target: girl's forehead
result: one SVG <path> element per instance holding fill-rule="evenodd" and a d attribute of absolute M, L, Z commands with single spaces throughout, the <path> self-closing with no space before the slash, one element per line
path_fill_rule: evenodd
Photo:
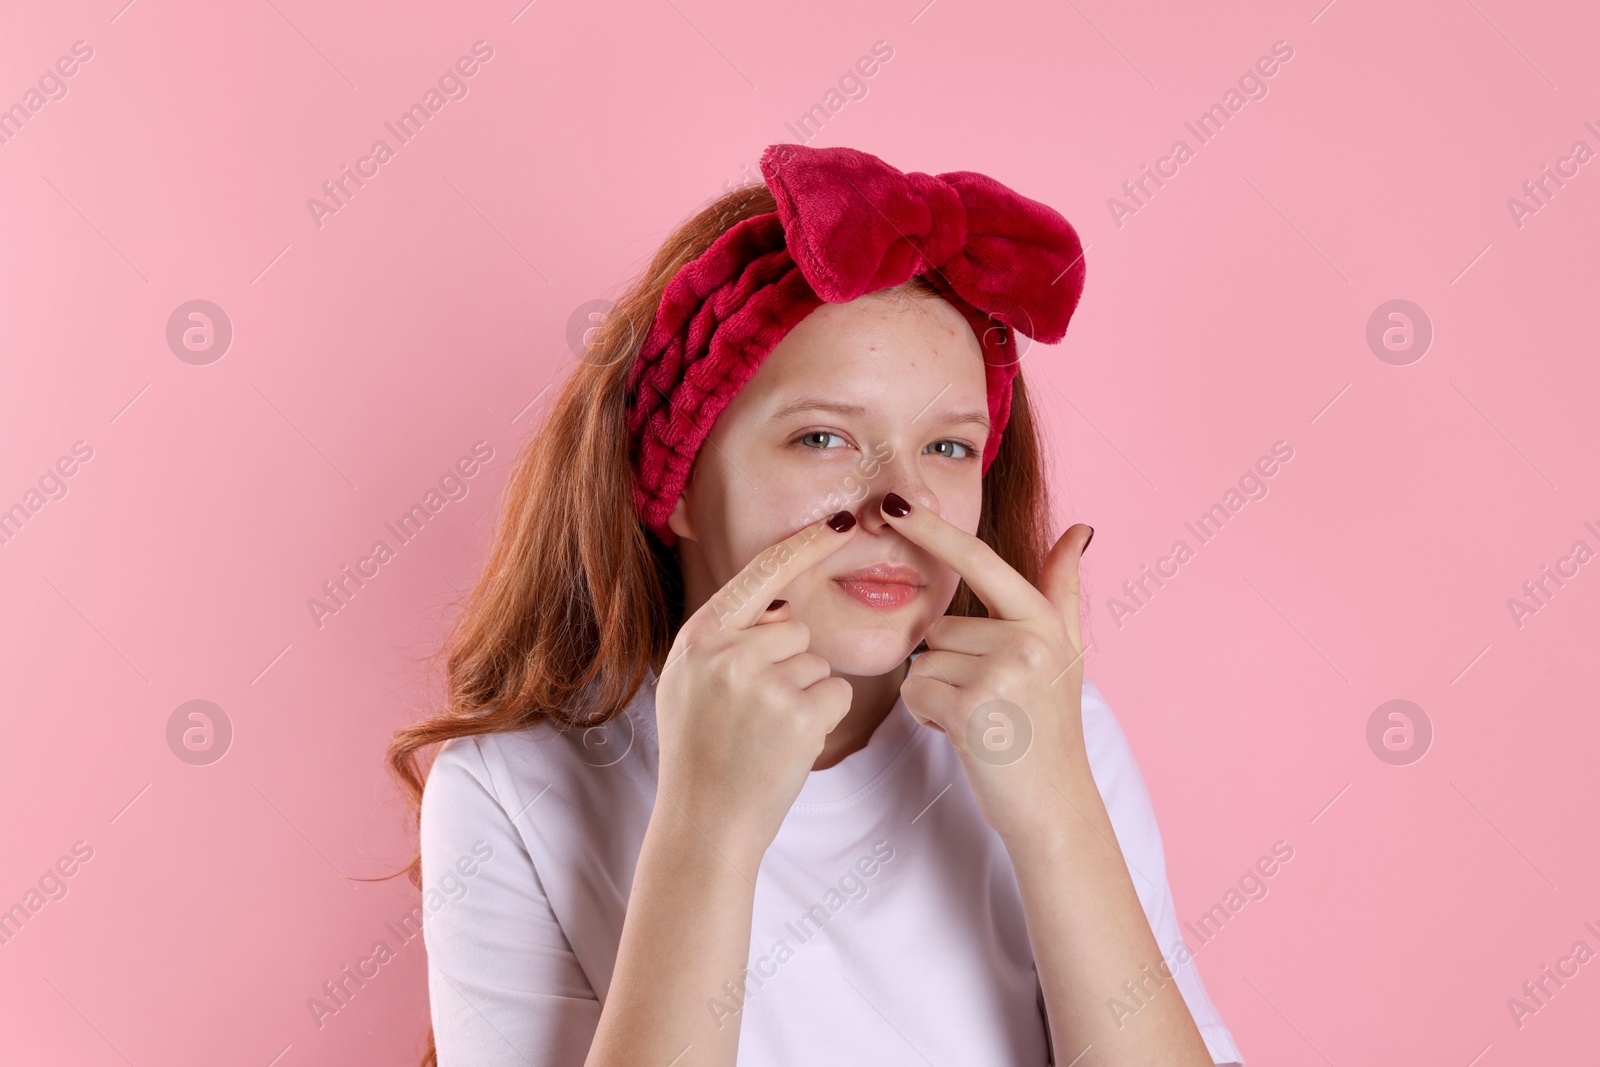
<path fill-rule="evenodd" d="M 955 390 L 984 389 L 982 350 L 971 328 L 957 310 L 941 299 L 911 299 L 874 294 L 845 304 L 823 305 L 805 318 L 768 354 L 746 387 L 770 395 L 783 391 L 813 390 L 826 385 L 838 392 L 855 383 L 867 389 L 881 388 L 886 377 L 901 388 L 917 391 L 931 380 Z"/>

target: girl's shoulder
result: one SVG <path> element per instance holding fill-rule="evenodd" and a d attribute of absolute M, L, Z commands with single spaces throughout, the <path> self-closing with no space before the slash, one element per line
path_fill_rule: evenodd
<path fill-rule="evenodd" d="M 617 815 L 617 808 L 642 798 L 654 801 L 656 764 L 653 706 L 643 707 L 650 696 L 642 686 L 640 694 L 609 723 L 585 729 L 562 728 L 547 719 L 524 728 L 451 738 L 442 744 L 427 777 L 423 794 L 424 819 L 430 806 L 453 807 L 460 803 L 493 803 L 514 820 L 535 805 L 553 807 L 572 806 L 599 820 Z"/>

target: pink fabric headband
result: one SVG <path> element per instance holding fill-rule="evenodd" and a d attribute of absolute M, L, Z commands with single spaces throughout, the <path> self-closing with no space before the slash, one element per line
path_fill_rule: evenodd
<path fill-rule="evenodd" d="M 1009 416 L 1017 363 L 1014 330 L 1045 344 L 1061 341 L 1083 289 L 1085 273 L 1081 244 L 1072 226 L 1059 213 L 978 172 L 903 173 L 872 155 L 845 147 L 815 149 L 789 143 L 766 147 L 759 163 L 778 210 L 743 220 L 721 235 L 704 253 L 681 267 L 667 286 L 628 380 L 627 427 L 635 476 L 635 504 L 643 524 L 669 546 L 677 542 L 666 522 L 687 481 L 695 455 L 723 409 L 790 329 L 824 302 L 843 303 L 923 274 L 965 316 L 982 344 L 991 430 L 981 462 L 987 472 Z"/>

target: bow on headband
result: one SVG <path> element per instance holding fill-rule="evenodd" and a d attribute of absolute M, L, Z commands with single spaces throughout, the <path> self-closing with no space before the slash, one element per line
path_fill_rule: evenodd
<path fill-rule="evenodd" d="M 1010 411 L 1011 385 L 1018 368 L 1013 330 L 1045 344 L 1061 341 L 1081 294 L 1085 275 L 1081 244 L 1072 226 L 1059 213 L 978 172 L 903 173 L 872 155 L 849 148 L 774 144 L 766 148 L 759 163 L 778 210 L 742 220 L 676 273 L 668 285 L 639 355 L 630 370 L 627 421 L 635 474 L 635 504 L 645 525 L 669 546 L 677 540 L 665 523 L 687 480 L 694 457 L 722 410 L 789 330 L 823 302 L 844 303 L 923 274 L 968 319 L 983 348 L 991 430 L 981 461 L 985 473 L 996 452 Z"/>

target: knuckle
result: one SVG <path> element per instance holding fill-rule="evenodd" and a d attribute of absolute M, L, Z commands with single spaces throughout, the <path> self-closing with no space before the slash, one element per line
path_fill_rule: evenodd
<path fill-rule="evenodd" d="M 929 687 L 935 684 L 929 677 L 922 675 L 908 677 L 902 688 L 902 695 L 907 696 L 913 703 L 924 704 L 929 696 Z"/>
<path fill-rule="evenodd" d="M 815 653 L 806 652 L 801 654 L 803 658 L 803 662 L 809 673 L 820 676 L 819 680 L 830 678 L 831 666 L 825 658 Z"/>
<path fill-rule="evenodd" d="M 728 688 L 739 688 L 747 679 L 747 668 L 745 659 L 736 645 L 725 645 L 714 650 L 709 656 L 708 669 Z"/>
<path fill-rule="evenodd" d="M 1016 654 L 1024 666 L 1030 669 L 1036 669 L 1045 665 L 1049 652 L 1046 641 L 1039 635 L 1030 631 L 1024 631 L 1014 644 Z"/>
<path fill-rule="evenodd" d="M 756 688 L 756 700 L 761 707 L 774 710 L 784 710 L 792 705 L 794 696 L 792 688 L 782 678 L 768 675 Z"/>
<path fill-rule="evenodd" d="M 844 680 L 834 677 L 828 677 L 819 681 L 812 686 L 808 687 L 806 704 L 814 712 L 824 709 L 837 697 L 837 683 Z"/>

